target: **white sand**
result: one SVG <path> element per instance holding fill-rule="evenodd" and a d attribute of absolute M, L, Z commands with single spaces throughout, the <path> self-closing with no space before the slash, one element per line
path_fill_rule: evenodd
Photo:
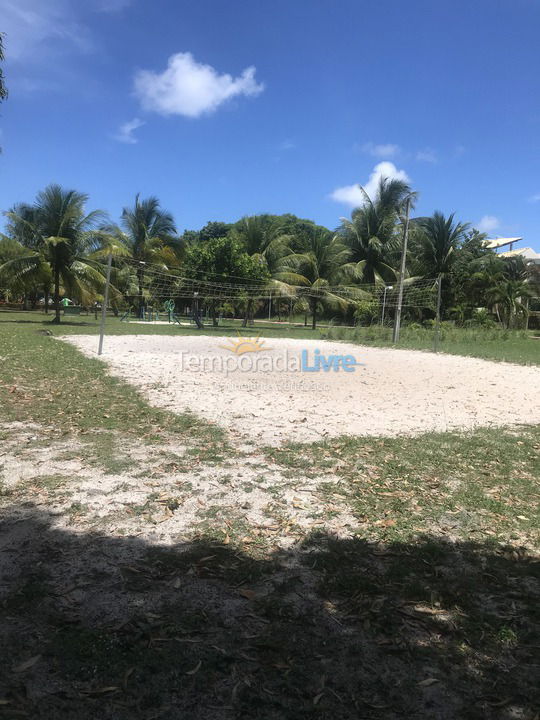
<path fill-rule="evenodd" d="M 220 346 L 230 344 L 231 337 L 132 335 L 106 337 L 103 358 L 109 365 L 112 373 L 137 385 L 151 404 L 179 412 L 190 410 L 227 428 L 241 441 L 254 441 L 276 445 L 290 440 L 303 442 L 341 435 L 391 435 L 540 422 L 540 367 L 529 367 L 462 357 L 405 350 L 381 349 L 335 342 L 287 339 L 266 340 L 269 350 L 242 356 L 250 363 L 256 356 L 259 363 L 269 363 L 287 350 L 290 358 L 298 356 L 303 349 L 308 349 L 310 363 L 316 347 L 325 355 L 351 355 L 366 365 L 351 372 L 243 372 L 236 370 L 227 375 L 217 368 L 193 369 L 182 368 L 182 353 L 188 353 L 196 364 L 202 355 L 210 362 L 234 361 L 238 356 Z M 93 336 L 64 337 L 90 356 L 96 354 L 97 338 Z"/>

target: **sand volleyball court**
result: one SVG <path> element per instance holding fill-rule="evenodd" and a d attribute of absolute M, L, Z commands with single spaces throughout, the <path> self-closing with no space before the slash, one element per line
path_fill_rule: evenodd
<path fill-rule="evenodd" d="M 289 441 L 308 442 L 341 435 L 395 435 L 527 423 L 540 423 L 540 368 L 493 362 L 478 359 L 416 351 L 374 348 L 329 341 L 285 339 L 266 339 L 253 349 L 233 345 L 238 338 L 197 335 L 192 336 L 130 335 L 105 337 L 103 358 L 111 373 L 137 386 L 151 404 L 176 412 L 191 411 L 228 429 L 239 441 L 276 445 Z M 87 355 L 96 356 L 97 340 L 96 336 L 72 336 L 63 339 L 74 344 Z M 317 363 L 331 367 L 328 371 L 313 371 Z M 340 370 L 334 371 L 337 356 Z"/>

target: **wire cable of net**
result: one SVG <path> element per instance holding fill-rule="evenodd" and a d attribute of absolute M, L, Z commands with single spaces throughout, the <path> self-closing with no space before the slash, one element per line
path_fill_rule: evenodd
<path fill-rule="evenodd" d="M 135 275 L 131 289 L 123 293 L 133 299 L 141 297 L 155 301 L 173 298 L 191 300 L 198 298 L 204 301 L 237 301 L 247 299 L 254 301 L 311 299 L 309 298 L 325 299 L 331 296 L 335 299 L 351 302 L 364 300 L 384 304 L 389 308 L 398 306 L 398 284 L 391 286 L 369 284 L 314 286 L 289 285 L 273 280 L 256 281 L 250 280 L 244 283 L 236 283 L 187 277 L 168 269 L 137 262 L 131 259 L 122 259 L 122 264 L 132 268 Z M 404 307 L 433 307 L 436 299 L 436 279 L 409 279 L 405 282 L 402 303 Z"/>

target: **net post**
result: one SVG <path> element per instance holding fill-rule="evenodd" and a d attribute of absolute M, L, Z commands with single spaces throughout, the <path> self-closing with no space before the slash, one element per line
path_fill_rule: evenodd
<path fill-rule="evenodd" d="M 437 295 L 436 318 L 435 324 L 434 343 L 434 352 L 438 352 L 439 348 L 440 330 L 440 313 L 441 307 L 442 285 L 442 276 L 440 273 L 437 279 Z"/>
<path fill-rule="evenodd" d="M 406 200 L 406 215 L 404 227 L 402 250 L 401 263 L 399 282 L 398 298 L 393 333 L 393 343 L 395 344 L 399 341 L 401 321 L 401 316 L 403 297 L 403 293 L 406 265 L 406 259 L 408 239 L 409 218 L 411 199 L 409 195 Z"/>
<path fill-rule="evenodd" d="M 110 252 L 108 256 L 105 287 L 102 309 L 100 327 L 100 333 L 98 349 L 98 356 L 102 354 L 105 326 L 106 314 L 109 296 L 110 280 L 112 260 L 112 252 Z"/>

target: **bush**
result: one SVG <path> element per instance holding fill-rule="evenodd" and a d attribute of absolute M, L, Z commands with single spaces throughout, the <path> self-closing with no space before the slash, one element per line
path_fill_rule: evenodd
<path fill-rule="evenodd" d="M 371 325 L 378 321 L 380 312 L 378 300 L 363 300 L 355 303 L 354 318 L 359 325 Z"/>
<path fill-rule="evenodd" d="M 488 311 L 483 308 L 479 308 L 474 311 L 472 318 L 464 322 L 464 327 L 468 328 L 472 327 L 495 328 L 497 324 L 490 315 Z"/>

